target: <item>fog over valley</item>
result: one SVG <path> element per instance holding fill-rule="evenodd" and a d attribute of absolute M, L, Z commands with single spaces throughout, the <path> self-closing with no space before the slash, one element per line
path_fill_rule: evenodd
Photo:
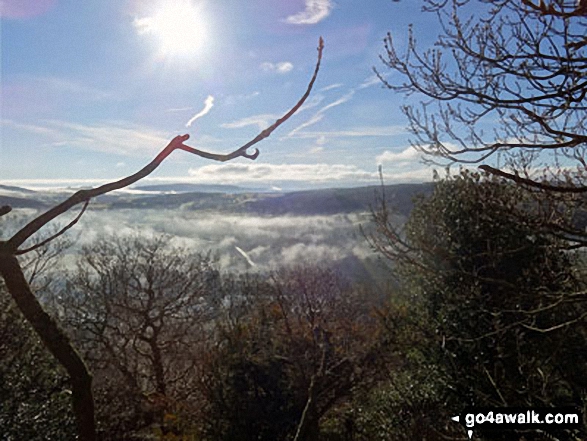
<path fill-rule="evenodd" d="M 311 190 L 285 193 L 281 192 L 249 192 L 238 187 L 226 186 L 194 186 L 178 185 L 139 187 L 126 192 L 119 192 L 91 201 L 87 211 L 67 234 L 76 242 L 68 254 L 67 262 L 72 263 L 76 250 L 103 237 L 140 235 L 151 236 L 167 234 L 174 244 L 201 253 L 210 253 L 216 259 L 219 269 L 234 271 L 266 271 L 299 264 L 326 265 L 336 268 L 351 278 L 367 282 L 377 281 L 384 276 L 383 265 L 371 250 L 363 233 L 371 228 L 371 209 L 383 194 L 397 214 L 396 221 L 403 224 L 409 213 L 412 199 L 416 194 L 430 192 L 431 184 L 397 185 L 393 186 Z M 13 228 L 24 223 L 26 218 L 66 197 L 66 193 L 53 191 L 33 191 L 17 187 L 0 186 L 0 205 L 9 204 L 15 208 L 9 223 Z M 60 227 L 65 226 L 76 214 L 68 213 L 60 218 Z"/>

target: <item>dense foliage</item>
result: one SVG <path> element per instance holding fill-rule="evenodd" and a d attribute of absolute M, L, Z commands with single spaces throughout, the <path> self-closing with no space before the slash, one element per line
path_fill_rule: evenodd
<path fill-rule="evenodd" d="M 372 238 L 376 246 L 395 259 L 403 290 L 387 318 L 391 341 L 403 345 L 404 374 L 397 379 L 398 372 L 392 372 L 393 382 L 415 381 L 418 391 L 406 395 L 411 401 L 415 396 L 423 407 L 429 397 L 422 401 L 422 391 L 432 391 L 432 403 L 455 415 L 467 406 L 544 407 L 572 405 L 584 409 L 587 372 L 587 302 L 579 293 L 585 291 L 584 264 L 579 253 L 565 250 L 564 243 L 532 228 L 533 205 L 517 187 L 482 178 L 474 174 L 464 174 L 438 182 L 433 196 L 417 204 L 403 232 L 388 223 L 385 212 L 375 213 L 380 236 Z M 412 330 L 409 336 L 397 331 L 398 324 Z M 521 210 L 529 215 L 526 223 L 520 216 Z M 431 421 L 438 431 L 442 421 Z M 515 439 L 507 433 L 503 439 Z M 426 371 L 434 375 L 421 376 Z"/>

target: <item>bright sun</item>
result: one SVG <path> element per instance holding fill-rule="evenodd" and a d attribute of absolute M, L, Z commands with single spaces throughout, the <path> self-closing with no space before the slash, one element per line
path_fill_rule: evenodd
<path fill-rule="evenodd" d="M 162 56 L 189 56 L 194 55 L 201 51 L 206 38 L 205 22 L 202 9 L 191 0 L 180 0 L 166 1 L 162 0 L 152 14 L 146 17 L 135 19 L 134 24 L 140 34 L 151 34 L 157 39 Z"/>

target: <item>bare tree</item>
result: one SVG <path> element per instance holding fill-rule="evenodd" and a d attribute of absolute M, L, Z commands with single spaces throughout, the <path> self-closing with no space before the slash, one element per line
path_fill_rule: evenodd
<path fill-rule="evenodd" d="M 254 160 L 259 156 L 259 149 L 249 154 L 248 149 L 269 136 L 278 127 L 293 115 L 302 105 L 309 95 L 316 79 L 320 65 L 323 48 L 323 41 L 320 37 L 318 48 L 318 58 L 313 75 L 303 96 L 289 111 L 269 127 L 258 134 L 255 138 L 228 154 L 218 154 L 201 151 L 183 143 L 189 139 L 189 135 L 177 136 L 148 164 L 133 175 L 90 189 L 79 190 L 63 202 L 55 206 L 31 221 L 8 239 L 0 241 L 0 272 L 10 293 L 24 316 L 42 340 L 46 347 L 66 370 L 70 378 L 72 386 L 72 403 L 76 420 L 78 436 L 81 441 L 94 441 L 96 436 L 94 400 L 92 393 L 92 378 L 83 360 L 72 344 L 69 338 L 56 321 L 43 308 L 32 291 L 24 275 L 17 257 L 39 248 L 62 234 L 77 223 L 92 198 L 129 186 L 150 174 L 175 150 L 182 150 L 210 160 L 225 162 L 240 157 Z M 84 204 L 79 213 L 69 224 L 52 236 L 29 247 L 23 247 L 26 241 L 49 223 L 79 204 Z M 0 215 L 7 213 L 11 208 L 0 207 Z"/>
<path fill-rule="evenodd" d="M 387 79 L 383 72 L 378 75 L 389 89 L 420 99 L 402 107 L 414 135 L 413 146 L 424 154 L 427 161 L 445 164 L 480 164 L 479 169 L 517 183 L 523 187 L 549 197 L 549 228 L 557 234 L 585 246 L 585 240 L 560 212 L 561 206 L 572 207 L 578 212 L 585 209 L 585 195 L 587 191 L 587 39 L 587 18 L 585 14 L 585 2 L 562 0 L 539 1 L 529 0 L 425 0 L 423 10 L 437 16 L 440 32 L 432 48 L 423 50 L 418 44 L 416 31 L 410 28 L 406 46 L 401 49 L 389 32 L 384 41 L 385 51 L 380 60 L 395 73 Z"/>
<path fill-rule="evenodd" d="M 207 298 L 213 296 L 219 273 L 213 268 L 211 258 L 173 245 L 168 235 L 161 235 L 153 238 L 137 235 L 129 237 L 109 237 L 83 248 L 77 264 L 60 296 L 61 321 L 65 324 L 95 376 L 94 389 L 98 400 L 109 401 L 103 412 L 98 411 L 109 432 L 120 430 L 117 426 L 124 425 L 132 426 L 124 431 L 138 430 L 150 425 L 165 431 L 164 415 L 172 412 L 175 407 L 185 407 L 197 397 L 198 358 L 208 334 L 206 327 L 213 315 Z"/>

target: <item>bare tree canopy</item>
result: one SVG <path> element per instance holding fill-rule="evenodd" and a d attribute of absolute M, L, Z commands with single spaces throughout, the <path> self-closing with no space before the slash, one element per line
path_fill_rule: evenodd
<path fill-rule="evenodd" d="M 584 2 L 557 0 L 534 2 L 530 0 L 424 0 L 424 11 L 437 15 L 441 31 L 432 47 L 424 50 L 418 45 L 417 30 L 410 28 L 406 45 L 398 44 L 390 32 L 384 40 L 385 51 L 380 60 L 394 72 L 388 77 L 378 71 L 380 78 L 388 88 L 420 99 L 418 103 L 404 106 L 403 110 L 408 118 L 415 148 L 427 154 L 427 160 L 443 163 L 481 164 L 493 160 L 492 166 L 486 165 L 483 170 L 516 181 L 520 184 L 542 190 L 581 193 L 587 192 L 587 163 L 584 158 L 587 151 L 587 21 Z"/>

